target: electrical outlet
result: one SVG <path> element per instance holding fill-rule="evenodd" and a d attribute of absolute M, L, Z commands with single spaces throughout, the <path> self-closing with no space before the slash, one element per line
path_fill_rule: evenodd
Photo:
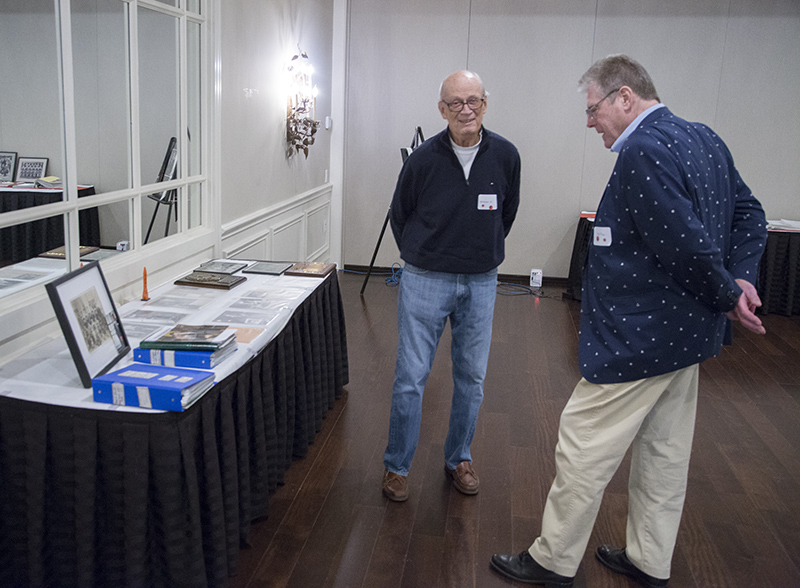
<path fill-rule="evenodd" d="M 542 278 L 543 278 L 541 269 L 532 269 L 530 276 L 530 287 L 538 288 L 542 286 Z"/>

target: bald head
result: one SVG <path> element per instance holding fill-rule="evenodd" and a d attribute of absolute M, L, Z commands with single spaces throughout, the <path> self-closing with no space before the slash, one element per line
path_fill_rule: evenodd
<path fill-rule="evenodd" d="M 483 96 L 486 94 L 483 83 L 479 75 L 473 72 L 466 70 L 460 70 L 450 75 L 441 83 L 439 95 L 441 100 L 447 100 L 447 91 L 455 85 L 466 82 L 477 82 L 480 89 L 480 95 Z"/>

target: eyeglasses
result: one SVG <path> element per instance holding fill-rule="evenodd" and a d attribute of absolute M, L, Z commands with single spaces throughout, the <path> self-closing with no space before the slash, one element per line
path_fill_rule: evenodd
<path fill-rule="evenodd" d="M 472 97 L 463 102 L 458 100 L 450 102 L 442 101 L 448 108 L 452 112 L 457 113 L 462 111 L 464 106 L 468 106 L 470 110 L 475 111 L 482 107 L 483 103 L 485 102 L 485 98 Z"/>
<path fill-rule="evenodd" d="M 594 119 L 596 112 L 599 108 L 602 102 L 612 95 L 613 93 L 617 92 L 621 89 L 619 88 L 612 90 L 596 103 L 588 107 L 585 111 L 587 117 Z"/>

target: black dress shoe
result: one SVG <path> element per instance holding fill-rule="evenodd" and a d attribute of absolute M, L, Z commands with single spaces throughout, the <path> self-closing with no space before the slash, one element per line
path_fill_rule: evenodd
<path fill-rule="evenodd" d="M 614 572 L 620 573 L 629 576 L 642 586 L 646 588 L 664 588 L 668 586 L 668 579 L 659 579 L 645 573 L 635 566 L 628 558 L 624 548 L 620 549 L 607 545 L 602 545 L 596 549 L 596 556 L 599 561 Z"/>
<path fill-rule="evenodd" d="M 502 575 L 519 582 L 533 584 L 542 584 L 547 588 L 572 588 L 574 578 L 557 574 L 544 568 L 535 561 L 526 550 L 517 555 L 502 555 L 494 554 L 491 559 L 491 567 Z"/>

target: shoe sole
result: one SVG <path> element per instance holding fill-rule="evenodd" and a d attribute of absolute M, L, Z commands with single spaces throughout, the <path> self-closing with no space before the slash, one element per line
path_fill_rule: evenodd
<path fill-rule="evenodd" d="M 490 560 L 490 567 L 495 571 L 507 578 L 520 583 L 532 585 L 542 585 L 546 588 L 572 588 L 574 584 L 573 582 L 566 583 L 562 582 L 537 582 L 521 579 L 518 577 L 511 574 L 500 567 L 492 560 Z"/>
<path fill-rule="evenodd" d="M 613 572 L 621 574 L 626 576 L 641 586 L 648 588 L 662 588 L 662 585 L 655 585 L 640 577 L 634 572 L 625 567 L 618 565 L 614 562 L 603 557 L 596 551 L 595 553 L 596 559 Z"/>
<path fill-rule="evenodd" d="M 409 497 L 408 495 L 399 497 L 395 495 L 392 495 L 383 490 L 383 495 L 388 499 L 391 501 L 396 502 L 403 502 L 407 501 Z"/>

